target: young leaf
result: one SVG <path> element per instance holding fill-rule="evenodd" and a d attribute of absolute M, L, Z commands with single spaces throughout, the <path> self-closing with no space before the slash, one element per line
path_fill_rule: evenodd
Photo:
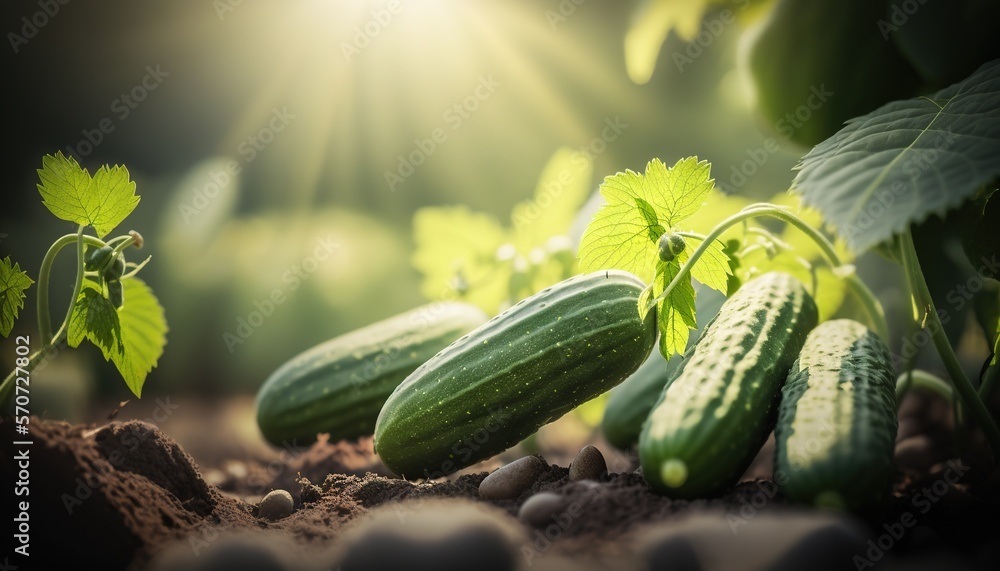
<path fill-rule="evenodd" d="M 90 279 L 85 280 L 84 287 L 75 304 L 68 331 L 67 342 L 72 347 L 77 347 L 86 338 L 100 349 L 105 359 L 113 362 L 132 392 L 139 398 L 146 378 L 161 356 L 166 342 L 167 327 L 162 308 L 148 286 L 136 277 L 122 281 L 125 303 L 119 311 L 103 294 L 100 283 Z"/>
<path fill-rule="evenodd" d="M 729 277 L 732 273 L 729 258 L 725 252 L 725 243 L 715 239 L 691 270 L 691 276 L 700 283 L 724 294 L 727 293 Z M 689 258 L 691 253 L 700 246 L 702 240 L 692 237 L 684 237 L 688 247 L 678 256 L 677 260 L 682 266 Z"/>
<path fill-rule="evenodd" d="M 668 360 L 675 354 L 682 354 L 685 350 L 691 330 L 697 328 L 695 297 L 695 290 L 690 280 L 683 280 L 663 301 L 659 302 L 657 315 L 660 332 L 659 343 L 659 349 L 664 358 Z M 658 262 L 653 293 L 659 295 L 677 274 L 681 266 L 676 260 L 671 262 Z"/>
<path fill-rule="evenodd" d="M 648 282 L 657 259 L 656 246 L 660 234 L 692 215 L 701 207 L 714 187 L 714 182 L 710 177 L 710 164 L 692 157 L 679 160 L 673 167 L 667 167 L 657 158 L 647 164 L 645 175 L 628 170 L 606 178 L 600 189 L 605 202 L 588 226 L 581 240 L 579 251 L 581 270 L 585 272 L 607 269 L 619 269 L 633 273 Z"/>
<path fill-rule="evenodd" d="M 42 168 L 37 171 L 41 182 L 37 187 L 43 199 L 43 204 L 58 218 L 79 224 L 94 226 L 98 237 L 104 237 L 129 215 L 140 201 L 135 192 L 135 183 L 130 180 L 128 170 L 122 166 L 109 167 L 103 165 L 92 178 L 87 170 L 80 167 L 74 158 L 64 156 L 60 151 L 55 154 L 43 157 Z"/>
<path fill-rule="evenodd" d="M 587 272 L 605 269 L 618 269 L 630 272 L 647 282 L 653 282 L 653 298 L 662 293 L 698 244 L 698 238 L 684 238 L 692 242 L 676 259 L 668 263 L 661 262 L 658 251 L 659 238 L 664 232 L 675 230 L 676 225 L 696 213 L 706 201 L 714 185 L 709 162 L 690 157 L 679 160 L 673 167 L 667 167 L 657 158 L 648 163 L 644 174 L 628 171 L 606 178 L 600 190 L 605 201 L 582 236 L 579 251 L 581 271 Z M 684 351 L 690 330 L 696 327 L 694 292 L 690 279 L 685 279 L 659 304 L 660 348 L 666 358 Z M 728 291 L 728 279 L 732 272 L 722 241 L 715 241 L 692 268 L 692 276 L 708 286 L 723 292 Z M 646 303 L 641 303 L 639 312 L 644 310 Z"/>
<path fill-rule="evenodd" d="M 19 310 L 23 308 L 25 296 L 24 292 L 34 282 L 28 276 L 26 272 L 22 271 L 17 263 L 12 264 L 9 256 L 0 260 L 0 333 L 6 338 L 10 333 Z"/>
<path fill-rule="evenodd" d="M 931 96 L 889 103 L 869 114 L 852 120 L 837 134 L 816 146 L 800 162 L 793 187 L 807 205 L 815 207 L 857 253 L 864 252 L 933 214 L 942 215 L 974 196 L 981 185 L 1000 174 L 1000 80 L 1000 59 L 982 66 L 968 78 Z"/>

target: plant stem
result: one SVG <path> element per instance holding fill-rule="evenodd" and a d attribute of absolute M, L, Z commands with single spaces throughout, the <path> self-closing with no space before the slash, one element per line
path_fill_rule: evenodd
<path fill-rule="evenodd" d="M 84 261 L 84 243 L 100 247 L 106 244 L 97 238 L 83 233 L 85 226 L 80 225 L 76 234 L 68 234 L 58 239 L 49 249 L 43 259 L 39 274 L 38 303 L 39 334 L 42 340 L 42 347 L 30 357 L 27 366 L 21 369 L 28 372 L 32 371 L 39 361 L 60 342 L 66 334 L 76 301 L 81 291 L 85 272 Z M 66 315 L 55 335 L 51 333 L 51 328 L 48 300 L 48 282 L 53 261 L 60 250 L 74 241 L 77 245 L 77 270 L 74 288 Z M 6 414 L 14 391 L 17 367 L 0 383 L 0 414 Z"/>
<path fill-rule="evenodd" d="M 77 281 L 82 284 L 82 273 L 83 268 L 82 253 L 83 242 L 96 247 L 102 247 L 106 244 L 99 239 L 82 233 L 82 225 L 77 233 L 64 235 L 53 243 L 44 256 L 39 273 L 37 299 L 37 307 L 38 329 L 43 346 L 49 345 L 52 340 L 51 320 L 49 309 L 48 287 L 51 268 L 57 254 L 66 246 L 81 239 L 78 255 L 79 268 Z M 80 291 L 77 290 L 71 300 L 70 308 L 71 310 Z"/>
<path fill-rule="evenodd" d="M 916 308 L 924 310 L 930 335 L 963 404 L 984 433 L 996 459 L 1000 459 L 1000 431 L 977 392 L 965 374 L 948 340 L 922 272 L 910 230 L 908 228 L 900 237 L 900 252 L 905 264 L 907 282 Z"/>
<path fill-rule="evenodd" d="M 763 216 L 779 219 L 799 229 L 815 242 L 836 273 L 841 274 L 838 270 L 844 266 L 833 245 L 824 235 L 787 210 L 765 203 L 758 203 L 749 206 L 719 223 L 704 239 L 660 295 L 650 302 L 650 308 L 661 300 L 666 298 L 681 281 L 688 278 L 691 269 L 713 242 L 732 226 L 753 218 Z M 888 339 L 888 328 L 880 302 L 865 284 L 852 272 L 842 276 L 852 291 L 862 302 L 871 319 L 877 334 L 884 339 Z"/>
<path fill-rule="evenodd" d="M 935 393 L 950 403 L 954 403 L 954 387 L 950 385 L 938 377 L 925 371 L 915 369 L 910 372 L 904 372 L 897 378 L 896 385 L 896 390 L 897 406 L 902 400 L 902 399 L 909 390 L 915 387 L 925 389 Z"/>

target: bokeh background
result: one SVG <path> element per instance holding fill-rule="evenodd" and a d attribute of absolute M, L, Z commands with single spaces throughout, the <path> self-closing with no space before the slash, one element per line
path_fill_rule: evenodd
<path fill-rule="evenodd" d="M 35 278 L 44 251 L 57 236 L 74 230 L 45 210 L 35 189 L 42 156 L 62 149 L 93 171 L 104 163 L 127 165 L 142 200 L 124 227 L 142 232 L 153 261 L 142 273 L 164 305 L 170 330 L 165 354 L 147 381 L 143 400 L 195 392 L 203 396 L 252 395 L 271 371 L 290 356 L 318 342 L 422 303 L 421 277 L 413 265 L 413 215 L 419 208 L 460 203 L 504 221 L 515 204 L 530 197 L 549 158 L 560 148 L 588 150 L 594 162 L 589 184 L 595 190 L 603 177 L 628 168 L 641 171 L 653 156 L 669 164 L 691 154 L 710 161 L 720 189 L 763 200 L 789 188 L 793 166 L 809 147 L 786 139 L 760 110 L 740 57 L 774 2 L 673 2 L 676 13 L 695 12 L 671 32 L 643 29 L 650 3 L 588 0 L 487 0 L 239 2 L 14 1 L 0 7 L 8 45 L 3 46 L 7 134 L 4 138 L 0 255 L 10 255 Z M 111 404 L 130 396 L 111 366 L 90 346 L 61 353 L 35 374 L 34 412 L 79 421 L 104 416 Z M 226 338 L 277 287 L 288 297 L 242 344 L 227 344 Z M 651 61 L 626 64 L 626 36 L 667 34 Z M 286 277 L 325 240 L 338 246 L 293 289 Z M 778 145 L 742 184 L 731 174 L 772 137 Z M 439 130 L 444 136 L 408 176 L 399 164 Z M 15 332 L 32 333 L 35 321 L 33 288 Z M 43 4 L 59 7 L 29 38 L 24 29 Z M 52 283 L 70 284 L 69 259 L 60 259 Z M 62 313 L 69 285 L 52 289 L 55 316 Z M 621 128 L 615 140 L 595 144 L 610 123 Z M 874 283 L 893 283 L 894 275 L 867 275 Z"/>

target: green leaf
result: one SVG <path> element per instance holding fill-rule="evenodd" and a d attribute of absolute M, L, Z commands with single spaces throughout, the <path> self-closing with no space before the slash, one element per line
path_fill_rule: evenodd
<path fill-rule="evenodd" d="M 660 332 L 659 349 L 664 358 L 668 360 L 675 354 L 682 355 L 685 350 L 691 330 L 697 328 L 695 297 L 694 287 L 690 280 L 682 280 L 658 306 L 657 318 Z M 666 263 L 660 261 L 657 265 L 653 293 L 656 296 L 660 295 L 681 269 L 678 260 Z"/>
<path fill-rule="evenodd" d="M 633 273 L 647 283 L 652 280 L 657 256 L 655 244 L 650 242 L 651 227 L 634 201 L 626 202 L 613 202 L 607 201 L 598 211 L 586 229 L 582 237 L 578 253 L 580 261 L 580 270 L 585 273 L 605 269 L 619 269 Z"/>
<path fill-rule="evenodd" d="M 413 233 L 416 247 L 412 260 L 413 265 L 425 276 L 420 289 L 427 299 L 440 300 L 458 294 L 462 299 L 479 306 L 488 312 L 496 312 L 499 306 L 507 297 L 508 285 L 511 278 L 511 262 L 500 263 L 497 256 L 507 250 L 511 256 L 517 255 L 509 235 L 496 218 L 487 214 L 475 212 L 464 206 L 422 208 L 413 215 Z M 456 276 L 460 276 L 462 284 L 455 284 Z"/>
<path fill-rule="evenodd" d="M 74 158 L 64 156 L 61 152 L 43 157 L 42 168 L 37 171 L 41 182 L 37 187 L 43 199 L 43 204 L 58 218 L 79 224 L 94 226 L 98 237 L 104 237 L 127 217 L 139 203 L 139 197 L 135 195 L 135 183 L 130 180 L 128 170 L 122 166 L 109 167 L 103 165 L 92 178 L 87 170 L 80 167 Z"/>
<path fill-rule="evenodd" d="M 10 334 L 19 311 L 24 306 L 25 292 L 33 282 L 28 276 L 26 272 L 22 271 L 17 263 L 12 264 L 9 256 L 0 260 L 0 334 L 6 337 Z"/>
<path fill-rule="evenodd" d="M 162 308 L 148 286 L 137 278 L 133 277 L 122 281 L 125 303 L 118 311 L 104 295 L 101 284 L 91 279 L 85 280 L 84 287 L 74 306 L 68 330 L 67 341 L 71 347 L 77 347 L 86 338 L 100 349 L 105 359 L 113 362 L 132 392 L 140 398 L 145 379 L 162 354 L 166 341 L 167 326 Z"/>
<path fill-rule="evenodd" d="M 649 237 L 651 242 L 658 244 L 659 238 L 667 231 L 659 222 L 655 211 L 651 205 L 641 198 L 635 197 L 634 199 L 636 206 L 646 223 Z"/>
<path fill-rule="evenodd" d="M 852 120 L 837 134 L 816 146 L 800 162 L 793 187 L 807 205 L 817 208 L 855 252 L 864 252 L 933 214 L 942 215 L 975 195 L 981 185 L 1000 174 L 1000 59 L 981 66 L 972 76 L 931 96 L 889 103 L 869 114 Z"/>
<path fill-rule="evenodd" d="M 729 278 L 732 274 L 732 270 L 729 258 L 725 251 L 725 243 L 715 239 L 691 269 L 691 276 L 697 281 L 710 288 L 725 294 L 728 290 Z M 700 246 L 702 240 L 692 237 L 685 236 L 684 238 L 687 243 L 685 250 L 678 256 L 677 261 L 682 265 L 687 262 L 692 252 Z"/>
<path fill-rule="evenodd" d="M 593 164 L 589 158 L 577 150 L 566 148 L 559 148 L 546 164 L 539 178 L 532 198 L 517 203 L 512 210 L 511 217 L 517 249 L 525 253 L 532 248 L 545 245 L 550 238 L 567 234 L 581 205 L 586 201 L 592 189 Z"/>
<path fill-rule="evenodd" d="M 585 272 L 606 269 L 619 269 L 633 273 L 648 283 L 652 277 L 656 254 L 656 241 L 663 232 L 696 212 L 704 203 L 715 184 L 710 177 L 710 164 L 706 161 L 699 162 L 695 156 L 679 160 L 673 167 L 668 168 L 657 158 L 647 164 L 645 175 L 628 170 L 606 178 L 600 189 L 605 201 L 584 233 L 579 250 L 581 270 Z"/>

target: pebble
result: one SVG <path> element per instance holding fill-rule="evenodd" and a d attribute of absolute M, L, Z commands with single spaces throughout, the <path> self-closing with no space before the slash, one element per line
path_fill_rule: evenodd
<path fill-rule="evenodd" d="M 922 432 L 922 423 L 912 417 L 908 417 L 899 419 L 897 434 L 897 442 L 899 442 L 918 435 Z"/>
<path fill-rule="evenodd" d="M 541 528 L 552 522 L 551 516 L 563 510 L 567 506 L 567 501 L 566 497 L 552 492 L 541 492 L 533 495 L 526 500 L 521 506 L 518 512 L 518 519 L 529 526 Z"/>
<path fill-rule="evenodd" d="M 582 448 L 569 466 L 569 481 L 573 482 L 584 480 L 597 480 L 607 473 L 607 465 L 604 457 L 600 450 L 590 444 Z"/>
<path fill-rule="evenodd" d="M 923 473 L 937 462 L 937 452 L 933 443 L 930 438 L 924 435 L 918 435 L 901 441 L 896 444 L 895 451 L 895 461 L 902 468 L 917 472 Z"/>
<path fill-rule="evenodd" d="M 479 497 L 492 500 L 509 499 L 516 499 L 525 491 L 529 489 L 534 482 L 547 469 L 547 464 L 540 458 L 536 456 L 526 456 L 508 464 L 488 475 L 481 483 L 479 487 Z"/>
<path fill-rule="evenodd" d="M 292 514 L 294 510 L 294 501 L 290 493 L 284 490 L 277 489 L 267 494 L 260 502 L 258 508 L 258 517 L 270 521 L 277 521 L 285 518 Z"/>
<path fill-rule="evenodd" d="M 651 528 L 640 540 L 640 552 L 650 569 L 713 570 L 717 569 L 833 571 L 850 567 L 853 556 L 866 550 L 866 535 L 849 520 L 842 517 L 805 511 L 789 510 L 750 513 L 736 509 L 727 513 L 702 513 Z"/>
<path fill-rule="evenodd" d="M 376 508 L 365 522 L 352 528 L 339 541 L 339 554 L 328 567 L 345 571 L 380 569 L 404 569 L 408 571 L 440 571 L 473 569 L 477 571 L 514 571 L 522 560 L 519 550 L 525 545 L 531 545 L 521 526 L 504 512 L 492 506 L 478 505 L 466 500 L 425 499 Z"/>

